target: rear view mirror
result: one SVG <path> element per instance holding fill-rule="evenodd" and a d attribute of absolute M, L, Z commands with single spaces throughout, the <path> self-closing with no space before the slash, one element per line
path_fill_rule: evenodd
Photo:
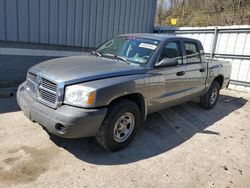
<path fill-rule="evenodd" d="M 173 67 L 178 65 L 178 60 L 175 58 L 165 58 L 163 59 L 159 62 L 155 64 L 155 67 Z"/>

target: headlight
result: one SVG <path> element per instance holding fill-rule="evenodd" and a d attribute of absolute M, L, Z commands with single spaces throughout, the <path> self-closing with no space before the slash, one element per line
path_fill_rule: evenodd
<path fill-rule="evenodd" d="M 93 106 L 93 105 L 95 101 L 95 92 L 93 88 L 91 88 L 84 86 L 80 84 L 77 85 L 67 86 L 65 92 L 65 94 L 64 103 L 73 105 L 83 107 L 88 107 Z"/>

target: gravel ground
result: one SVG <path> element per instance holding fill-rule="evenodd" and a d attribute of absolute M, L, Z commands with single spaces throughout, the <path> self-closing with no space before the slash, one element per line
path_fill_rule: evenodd
<path fill-rule="evenodd" d="M 49 135 L 42 127 L 35 123 L 30 122 L 22 113 L 17 106 L 15 97 L 0 99 L 0 187 L 102 187 L 193 187 L 217 187 L 221 188 L 236 187 L 250 188 L 250 94 L 242 93 L 228 90 L 224 90 L 215 109 L 207 111 L 199 108 L 197 104 L 189 103 L 178 106 L 150 115 L 142 127 L 135 141 L 125 150 L 114 153 L 108 153 L 101 148 L 91 139 L 76 139 L 68 140 Z"/>

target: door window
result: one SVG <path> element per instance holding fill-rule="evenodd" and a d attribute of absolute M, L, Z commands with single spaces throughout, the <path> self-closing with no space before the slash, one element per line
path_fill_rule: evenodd
<path fill-rule="evenodd" d="M 196 43 L 189 42 L 185 42 L 185 48 L 187 59 L 187 63 L 191 64 L 192 63 L 200 63 L 200 55 L 198 47 Z"/>
<path fill-rule="evenodd" d="M 162 51 L 160 57 L 158 61 L 159 63 L 162 59 L 166 58 L 171 59 L 177 59 L 179 65 L 180 64 L 182 63 L 182 58 L 180 44 L 179 42 L 171 42 L 167 44 Z"/>

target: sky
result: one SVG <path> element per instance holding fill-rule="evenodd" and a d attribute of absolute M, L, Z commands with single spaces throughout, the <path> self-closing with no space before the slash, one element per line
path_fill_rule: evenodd
<path fill-rule="evenodd" d="M 168 9 L 171 5 L 171 0 L 164 0 L 164 9 Z M 160 1 L 161 0 L 158 0 L 158 4 Z"/>

